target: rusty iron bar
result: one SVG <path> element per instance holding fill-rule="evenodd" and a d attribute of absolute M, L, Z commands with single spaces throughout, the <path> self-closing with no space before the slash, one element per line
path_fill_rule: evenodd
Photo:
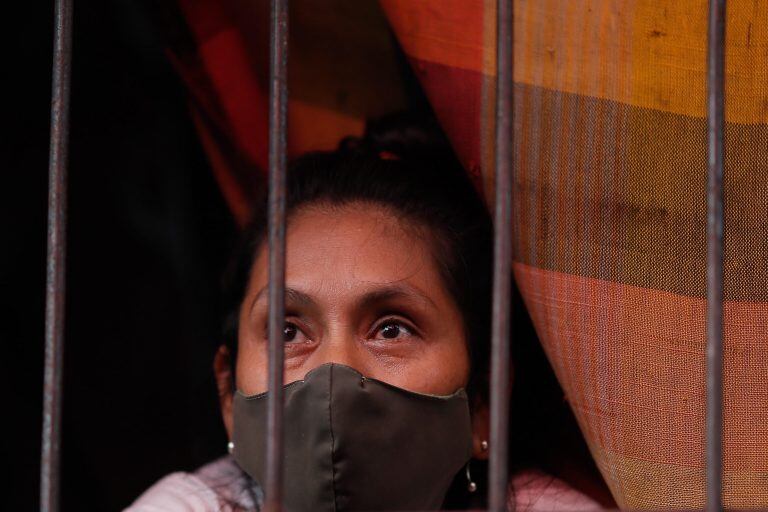
<path fill-rule="evenodd" d="M 40 511 L 45 512 L 57 512 L 59 507 L 60 456 L 63 355 L 64 344 L 66 225 L 67 191 L 67 147 L 69 127 L 69 109 L 72 43 L 72 0 L 57 0 L 55 4 L 52 85 L 48 204 L 45 329 L 44 383 L 43 388 L 43 420 L 41 442 L 40 493 Z"/>
<path fill-rule="evenodd" d="M 722 510 L 722 457 L 723 363 L 724 213 L 723 181 L 724 177 L 724 158 L 725 30 L 726 0 L 709 0 L 708 62 L 707 75 L 708 140 L 707 235 L 707 385 L 706 436 L 706 511 L 713 512 Z"/>
<path fill-rule="evenodd" d="M 270 66 L 269 168 L 268 225 L 269 270 L 268 283 L 269 314 L 268 323 L 268 387 L 269 391 L 268 398 L 265 499 L 265 510 L 272 512 L 282 510 L 283 455 L 283 405 L 284 343 L 285 231 L 286 146 L 287 120 L 288 0 L 272 0 L 270 42 L 271 55 Z"/>
<path fill-rule="evenodd" d="M 489 464 L 489 510 L 494 511 L 507 511 L 508 462 L 507 458 L 508 434 L 509 389 L 510 373 L 509 367 L 511 312 L 511 212 L 512 190 L 512 148 L 513 56 L 512 52 L 513 8 L 512 0 L 499 0 L 497 6 L 497 81 L 496 114 L 494 242 L 492 328 L 490 457 Z"/>
<path fill-rule="evenodd" d="M 43 391 L 43 420 L 41 442 L 40 492 L 40 510 L 44 512 L 56 512 L 59 508 L 60 458 L 63 355 L 64 345 L 66 229 L 67 189 L 67 147 L 69 127 L 69 110 L 72 40 L 72 0 L 56 0 L 55 5 L 50 139 L 47 240 L 44 378 Z"/>

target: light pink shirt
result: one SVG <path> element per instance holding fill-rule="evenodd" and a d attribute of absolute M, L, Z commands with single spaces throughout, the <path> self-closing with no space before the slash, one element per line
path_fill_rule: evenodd
<path fill-rule="evenodd" d="M 261 500 L 261 496 L 255 496 L 252 487 L 232 458 L 227 456 L 206 465 L 193 473 L 177 472 L 164 477 L 137 499 L 125 512 L 240 512 L 257 510 L 256 503 Z M 510 506 L 513 500 L 516 512 L 585 512 L 601 510 L 601 506 L 589 497 L 574 489 L 564 482 L 544 473 L 535 471 L 526 471 L 514 475 L 510 483 Z"/>

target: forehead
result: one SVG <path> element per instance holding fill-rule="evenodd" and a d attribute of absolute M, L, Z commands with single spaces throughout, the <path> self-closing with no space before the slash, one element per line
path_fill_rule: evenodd
<path fill-rule="evenodd" d="M 286 235 L 286 281 L 290 286 L 310 293 L 363 291 L 379 285 L 406 284 L 416 287 L 425 294 L 436 295 L 444 293 L 442 283 L 432 255 L 429 239 L 422 230 L 382 206 L 365 203 L 351 203 L 343 206 L 311 206 L 295 212 L 288 221 Z M 267 283 L 267 247 L 263 245 L 255 261 L 250 286 L 251 290 L 260 288 Z"/>

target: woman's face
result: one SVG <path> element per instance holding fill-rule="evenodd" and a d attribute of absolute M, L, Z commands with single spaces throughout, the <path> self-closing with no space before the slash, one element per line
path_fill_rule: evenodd
<path fill-rule="evenodd" d="M 469 358 L 461 315 L 442 281 L 427 239 L 383 207 L 366 203 L 352 203 L 339 207 L 313 206 L 302 209 L 290 217 L 286 235 L 285 383 L 300 380 L 312 369 L 329 362 L 345 364 L 365 375 L 414 392 L 447 395 L 468 384 Z M 236 366 L 237 388 L 249 395 L 266 391 L 267 386 L 268 258 L 265 243 L 255 260 L 239 319 L 239 348 Z"/>

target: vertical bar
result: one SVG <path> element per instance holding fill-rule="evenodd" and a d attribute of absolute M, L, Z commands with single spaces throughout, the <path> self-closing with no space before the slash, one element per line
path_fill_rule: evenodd
<path fill-rule="evenodd" d="M 725 0 L 709 0 L 708 65 L 707 75 L 708 89 L 708 173 L 707 214 L 707 401 L 706 424 L 706 511 L 713 512 L 722 510 L 722 396 L 723 342 L 723 294 L 724 208 L 723 186 L 724 168 L 724 96 L 725 34 Z"/>
<path fill-rule="evenodd" d="M 274 512 L 282 509 L 283 405 L 284 341 L 285 219 L 286 152 L 287 72 L 288 44 L 288 0 L 272 0 L 270 43 L 271 52 L 270 71 L 269 169 L 268 230 L 269 261 L 268 292 L 269 307 L 268 330 L 269 348 L 267 438 L 266 458 L 265 507 L 267 511 Z"/>
<path fill-rule="evenodd" d="M 512 50 L 513 0 L 499 0 L 497 4 L 497 77 L 496 118 L 494 262 L 491 381 L 491 414 L 489 476 L 489 510 L 494 511 L 505 511 L 507 507 L 508 465 L 507 461 L 509 367 L 511 268 L 511 205 L 512 183 L 512 110 L 513 93 L 512 84 Z"/>
<path fill-rule="evenodd" d="M 51 133 L 50 137 L 47 245 L 44 384 L 43 389 L 43 420 L 41 446 L 40 493 L 40 510 L 44 512 L 56 512 L 59 508 L 60 444 L 64 331 L 66 227 L 66 179 L 72 36 L 72 0 L 57 0 L 55 4 L 51 115 Z"/>

